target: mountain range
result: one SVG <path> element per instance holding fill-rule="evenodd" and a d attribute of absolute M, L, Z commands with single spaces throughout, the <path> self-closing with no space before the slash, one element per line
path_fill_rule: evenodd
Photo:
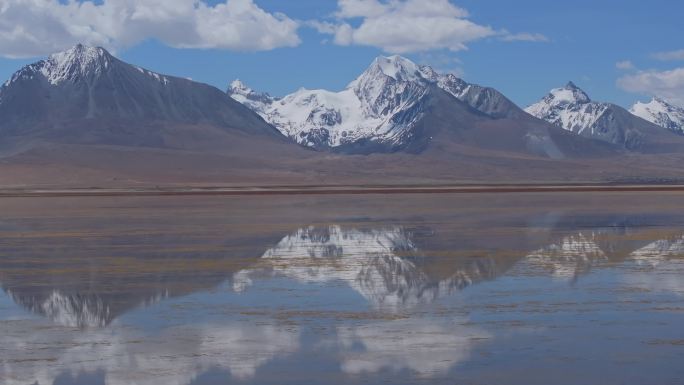
<path fill-rule="evenodd" d="M 400 56 L 376 58 L 367 70 L 340 92 L 301 89 L 282 98 L 274 98 L 267 94 L 254 91 L 238 80 L 232 83 L 228 90 L 229 95 L 254 110 L 286 136 L 300 144 L 318 149 L 346 149 L 360 143 L 373 143 L 376 150 L 382 148 L 388 151 L 416 147 L 415 143 L 425 138 L 417 138 L 416 128 L 427 113 L 427 107 L 431 100 L 454 98 L 458 101 L 450 101 L 454 108 L 459 108 L 460 120 L 474 120 L 485 117 L 492 119 L 519 118 L 525 115 L 517 106 L 496 90 L 467 83 L 451 74 L 441 75 L 428 66 L 420 66 Z"/>
<path fill-rule="evenodd" d="M 341 92 L 302 89 L 281 98 L 254 91 L 238 80 L 225 91 L 187 79 L 159 74 L 121 61 L 102 48 L 79 45 L 18 70 L 0 89 L 0 170 L 0 185 L 98 185 L 169 183 L 271 184 L 364 183 L 381 180 L 390 183 L 433 183 L 437 182 L 573 180 L 640 179 L 679 179 L 678 157 L 684 156 L 684 138 L 682 134 L 682 110 L 657 99 L 647 105 L 636 104 L 631 112 L 610 103 L 595 103 L 573 83 L 553 91 L 539 102 L 523 110 L 497 90 L 466 82 L 452 74 L 443 74 L 399 56 L 379 57 Z M 626 162 L 636 167 L 624 170 Z"/>
<path fill-rule="evenodd" d="M 428 66 L 420 66 L 400 56 L 376 58 L 367 70 L 340 92 L 301 89 L 282 98 L 276 98 L 254 91 L 239 81 L 232 82 L 228 94 L 252 109 L 275 127 L 285 136 L 302 145 L 316 149 L 345 153 L 397 152 L 423 153 L 436 147 L 463 146 L 533 155 L 551 158 L 563 158 L 591 154 L 604 154 L 610 151 L 607 147 L 567 133 L 527 114 L 502 94 L 494 89 L 468 83 L 451 74 L 440 74 Z"/>

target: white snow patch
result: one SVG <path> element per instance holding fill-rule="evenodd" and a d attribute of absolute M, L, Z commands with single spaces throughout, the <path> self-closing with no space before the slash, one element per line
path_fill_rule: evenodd
<path fill-rule="evenodd" d="M 109 57 L 104 49 L 97 47 L 88 47 L 79 44 L 69 50 L 50 55 L 40 70 L 51 84 L 56 85 L 68 80 L 99 73 L 108 68 Z"/>

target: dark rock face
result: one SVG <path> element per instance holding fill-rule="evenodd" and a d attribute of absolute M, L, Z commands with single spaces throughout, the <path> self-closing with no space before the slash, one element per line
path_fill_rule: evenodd
<path fill-rule="evenodd" d="M 301 137 L 308 142 L 316 144 L 316 146 L 322 147 L 325 146 L 328 141 L 329 135 L 329 131 L 325 128 L 318 128 L 320 129 L 315 129 L 305 132 L 300 133 Z"/>
<path fill-rule="evenodd" d="M 332 109 L 324 109 L 322 112 L 319 108 L 312 111 L 307 120 L 309 122 L 315 122 L 318 114 L 318 121 L 323 124 L 327 126 L 333 126 L 342 122 L 342 117 L 339 111 Z"/>
<path fill-rule="evenodd" d="M 491 88 L 476 86 L 471 86 L 459 99 L 477 110 L 493 118 L 498 119 L 510 117 L 519 117 L 525 113 L 517 106 L 502 94 L 496 90 Z"/>
<path fill-rule="evenodd" d="M 423 66 L 421 69 L 425 80 L 435 85 L 468 105 L 474 109 L 492 118 L 499 119 L 509 117 L 518 117 L 524 115 L 524 111 L 498 91 L 496 89 L 469 83 L 452 74 L 440 74 L 435 71 L 429 66 Z"/>

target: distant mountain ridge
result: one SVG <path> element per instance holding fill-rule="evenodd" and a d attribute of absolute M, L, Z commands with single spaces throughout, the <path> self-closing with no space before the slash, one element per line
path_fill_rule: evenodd
<path fill-rule="evenodd" d="M 680 150 L 684 141 L 650 122 L 640 118 L 621 107 L 611 103 L 595 102 L 580 88 L 571 81 L 566 86 L 552 90 L 538 102 L 527 107 L 525 111 L 530 114 L 578 135 L 616 145 L 632 151 L 648 151 L 659 152 L 659 148 L 652 143 L 675 142 Z"/>
<path fill-rule="evenodd" d="M 675 105 L 661 98 L 655 97 L 650 102 L 646 103 L 636 102 L 630 109 L 631 113 L 641 118 L 657 125 L 668 129 L 678 134 L 684 134 L 684 108 Z"/>

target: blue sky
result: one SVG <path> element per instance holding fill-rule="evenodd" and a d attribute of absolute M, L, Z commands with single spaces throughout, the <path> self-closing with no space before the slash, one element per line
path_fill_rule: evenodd
<path fill-rule="evenodd" d="M 221 41 L 229 32 L 206 35 L 191 41 L 173 32 L 198 26 L 174 25 L 175 19 L 160 27 L 123 26 L 140 35 L 138 40 L 119 32 L 107 36 L 104 44 L 124 60 L 159 72 L 190 78 L 225 89 L 230 80 L 239 78 L 254 89 L 267 91 L 275 95 L 284 95 L 301 87 L 339 90 L 365 69 L 374 57 L 382 54 L 399 53 L 419 63 L 432 65 L 440 70 L 457 72 L 467 81 L 495 87 L 524 107 L 543 96 L 548 90 L 572 80 L 583 88 L 596 100 L 610 101 L 626 106 L 651 94 L 660 93 L 671 99 L 684 99 L 684 80 L 677 73 L 669 77 L 664 76 L 684 66 L 684 56 L 675 52 L 684 49 L 684 2 L 665 0 L 638 1 L 632 0 L 584 0 L 562 1 L 536 0 L 452 0 L 451 5 L 467 12 L 453 17 L 490 31 L 476 31 L 477 36 L 461 37 L 458 29 L 442 36 L 442 43 L 426 41 L 425 48 L 408 47 L 404 41 L 396 41 L 397 47 L 388 48 L 383 38 L 367 34 L 351 42 L 334 42 L 339 35 L 319 32 L 311 23 L 325 23 L 333 28 L 344 23 L 357 30 L 375 12 L 365 11 L 365 5 L 386 5 L 386 0 L 346 0 L 365 15 L 340 16 L 344 0 L 227 0 L 250 4 L 281 21 L 285 18 L 298 25 L 274 43 L 263 43 L 256 52 L 245 51 L 249 38 L 228 42 Z M 10 32 L 26 22 L 28 31 L 38 17 L 53 17 L 54 11 L 35 16 L 32 10 L 23 10 L 18 0 L 7 0 L 16 3 L 14 13 L 0 16 L 0 78 L 5 79 L 22 66 L 59 47 L 70 45 L 83 40 L 87 43 L 97 43 L 102 34 L 79 35 L 71 31 L 83 19 L 50 19 L 45 25 L 63 23 L 54 31 L 46 29 L 43 36 L 10 36 Z M 198 23 L 231 23 L 231 18 L 204 20 L 199 16 Z M 674 51 L 667 60 L 657 59 L 653 54 Z M 44 1 L 53 7 L 68 6 L 67 2 Z M 207 10 L 227 1 L 206 1 Z M 459 49 L 449 45 L 453 41 L 464 44 L 467 49 Z M 25 52 L 19 49 L 30 42 L 36 46 Z M 404 25 L 407 32 L 419 29 L 418 25 Z M 421 0 L 424 4 L 445 2 L 450 0 Z M 180 4 L 191 0 L 168 0 Z M 247 25 L 248 33 L 258 28 Z M 173 49 L 170 45 L 191 47 Z M 42 46 L 34 41 L 46 41 Z M 393 0 L 398 3 L 412 0 Z M 93 6 L 102 6 L 103 0 Z"/>

